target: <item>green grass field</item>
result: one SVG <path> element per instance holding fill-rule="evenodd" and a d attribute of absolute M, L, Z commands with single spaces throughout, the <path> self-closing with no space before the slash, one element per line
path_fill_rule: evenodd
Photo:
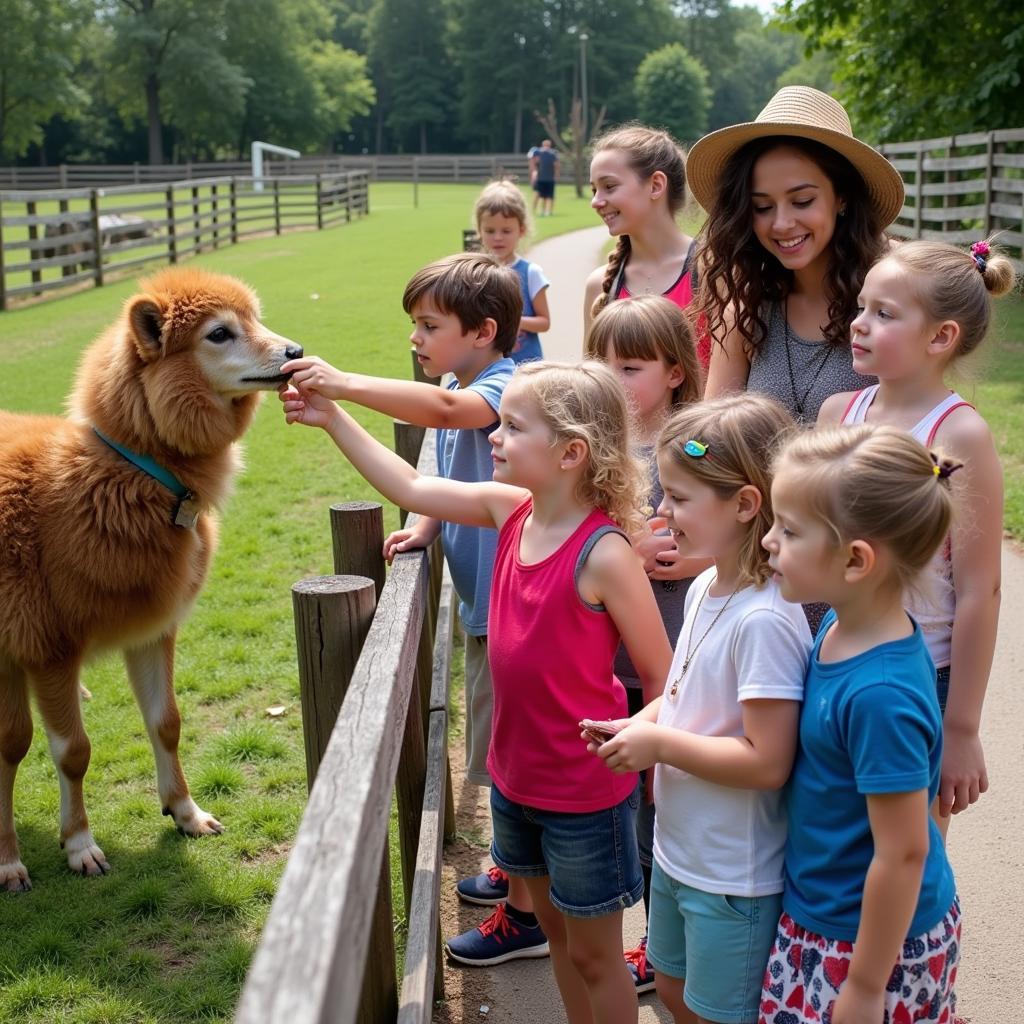
<path fill-rule="evenodd" d="M 223 837 L 186 841 L 159 812 L 151 750 L 118 657 L 105 658 L 89 666 L 84 680 L 95 696 L 83 708 L 93 756 L 85 787 L 93 832 L 114 868 L 101 880 L 71 877 L 57 843 L 59 795 L 56 779 L 41 726 L 18 775 L 16 811 L 23 858 L 34 880 L 31 894 L 0 897 L 0 1023 L 5 1024 L 126 1024 L 229 1019 L 305 803 L 306 789 L 289 586 L 304 576 L 332 571 L 328 504 L 372 495 L 320 431 L 285 426 L 276 399 L 268 398 L 246 440 L 247 463 L 223 517 L 222 540 L 207 587 L 180 635 L 176 684 L 183 717 L 182 759 L 196 798 L 227 826 Z M 410 185 L 374 185 L 369 218 L 330 230 L 257 239 L 198 258 L 199 264 L 246 278 L 260 293 L 267 325 L 341 366 L 385 375 L 410 376 L 408 320 L 399 303 L 405 282 L 421 264 L 459 248 L 477 190 L 474 186 L 421 186 L 416 210 Z M 0 408 L 48 413 L 60 411 L 82 348 L 115 316 L 135 285 L 128 281 L 0 315 Z M 586 202 L 562 192 L 557 215 L 538 221 L 539 236 L 597 223 Z M 362 421 L 389 444 L 392 426 L 384 417 L 361 413 Z M 275 703 L 288 706 L 283 719 L 269 719 L 264 710 Z"/>

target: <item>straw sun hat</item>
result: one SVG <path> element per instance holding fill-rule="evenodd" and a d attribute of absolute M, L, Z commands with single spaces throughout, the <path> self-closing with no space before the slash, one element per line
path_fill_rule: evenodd
<path fill-rule="evenodd" d="M 830 96 L 811 87 L 789 86 L 779 90 L 754 121 L 723 128 L 706 135 L 692 146 L 687 156 L 686 171 L 688 184 L 699 204 L 706 210 L 711 210 L 722 173 L 728 160 L 746 143 L 759 138 L 784 135 L 811 139 L 832 149 L 847 159 L 861 175 L 878 210 L 883 226 L 888 226 L 898 215 L 904 201 L 904 188 L 901 176 L 885 157 L 855 138 L 845 108 Z"/>

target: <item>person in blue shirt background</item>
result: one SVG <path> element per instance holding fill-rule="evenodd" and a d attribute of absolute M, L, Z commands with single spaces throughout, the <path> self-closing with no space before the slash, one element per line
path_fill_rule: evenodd
<path fill-rule="evenodd" d="M 558 152 L 554 147 L 551 139 L 544 139 L 539 147 L 532 147 L 528 152 L 531 184 L 535 193 L 532 210 L 537 215 L 539 203 L 541 206 L 540 216 L 551 216 L 553 212 L 553 204 L 560 163 Z"/>

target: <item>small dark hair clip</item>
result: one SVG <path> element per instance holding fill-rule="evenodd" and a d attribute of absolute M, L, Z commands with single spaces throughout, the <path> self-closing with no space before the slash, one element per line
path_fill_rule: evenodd
<path fill-rule="evenodd" d="M 963 463 L 957 463 L 950 459 L 946 458 L 941 459 L 933 452 L 928 452 L 933 462 L 933 472 L 936 478 L 941 481 L 947 480 L 958 470 L 963 469 Z"/>

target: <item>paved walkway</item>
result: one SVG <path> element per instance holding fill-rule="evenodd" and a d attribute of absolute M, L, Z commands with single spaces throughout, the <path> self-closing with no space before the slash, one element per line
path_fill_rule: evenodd
<path fill-rule="evenodd" d="M 970 810 L 953 821 L 948 842 L 964 912 L 963 960 L 958 978 L 959 1016 L 973 1024 L 1010 1024 L 1024 1018 L 1024 943 L 1019 939 L 1024 918 L 1024 713 L 1024 630 L 1012 627 L 1024 605 L 1024 558 L 1005 544 L 1003 559 L 1003 606 L 999 638 L 983 726 L 983 738 L 991 780 L 991 790 Z M 608 237 L 605 229 L 601 226 L 548 239 L 529 252 L 551 281 L 550 296 L 553 329 L 541 338 L 547 358 L 577 361 L 582 351 L 582 300 L 585 278 L 602 260 L 601 253 Z M 469 1006 L 464 1020 L 485 1020 L 492 1024 L 556 1024 L 565 1020 L 548 960 L 518 961 L 491 969 L 487 1012 L 473 1017 Z M 672 1021 L 653 993 L 641 997 L 640 1024 Z M 641 906 L 626 912 L 627 945 L 641 934 L 644 924 Z"/>

